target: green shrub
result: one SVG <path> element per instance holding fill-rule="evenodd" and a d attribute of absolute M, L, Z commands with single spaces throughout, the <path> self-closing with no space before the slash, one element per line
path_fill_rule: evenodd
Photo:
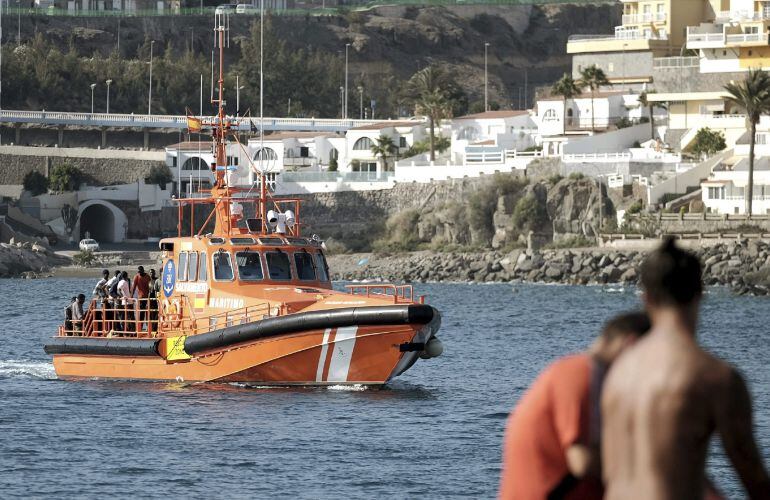
<path fill-rule="evenodd" d="M 522 231 L 527 231 L 534 230 L 543 224 L 547 217 L 545 209 L 535 196 L 530 194 L 520 199 L 515 206 L 513 214 L 513 222 L 516 227 Z"/>
<path fill-rule="evenodd" d="M 616 123 L 616 127 L 619 129 L 627 128 L 632 126 L 633 122 L 629 119 L 626 117 L 621 117 Z"/>
<path fill-rule="evenodd" d="M 338 162 L 336 158 L 332 158 L 329 163 L 328 171 L 333 172 L 339 171 L 338 170 Z"/>
<path fill-rule="evenodd" d="M 563 175 L 558 174 L 554 174 L 547 179 L 549 183 L 554 185 L 564 179 Z"/>
<path fill-rule="evenodd" d="M 644 206 L 642 200 L 637 200 L 626 210 L 626 214 L 635 214 L 639 213 L 643 210 Z"/>
<path fill-rule="evenodd" d="M 581 180 L 585 178 L 585 176 L 583 173 L 579 172 L 574 172 L 569 175 L 569 179 L 574 181 L 575 180 Z"/>
<path fill-rule="evenodd" d="M 641 143 L 637 140 L 638 141 L 634 141 L 634 143 L 632 145 L 633 148 L 641 148 Z"/>
<path fill-rule="evenodd" d="M 691 152 L 699 157 L 709 157 L 726 148 L 726 141 L 723 133 L 719 131 L 713 131 L 706 127 L 705 127 L 698 130 L 691 146 L 688 148 Z"/>
<path fill-rule="evenodd" d="M 416 249 L 420 243 L 417 226 L 420 216 L 419 211 L 415 209 L 406 209 L 390 217 L 386 223 L 384 237 L 375 241 L 372 245 L 372 249 L 376 252 L 387 252 L 412 251 Z"/>
<path fill-rule="evenodd" d="M 41 173 L 35 170 L 26 173 L 23 179 L 23 185 L 24 189 L 32 194 L 33 197 L 47 192 L 49 183 L 48 179 Z"/>
<path fill-rule="evenodd" d="M 83 267 L 88 267 L 92 265 L 96 259 L 93 252 L 88 250 L 84 250 L 77 253 L 73 255 L 73 262 L 77 265 Z"/>
<path fill-rule="evenodd" d="M 62 164 L 54 167 L 50 173 L 49 186 L 54 191 L 61 192 L 76 191 L 80 186 L 83 180 L 83 174 L 78 168 L 68 164 Z"/>
<path fill-rule="evenodd" d="M 164 165 L 157 165 L 152 167 L 146 179 L 145 180 L 147 184 L 154 184 L 158 185 L 161 189 L 165 190 L 167 184 L 173 180 L 173 176 L 171 171 L 168 166 Z"/>

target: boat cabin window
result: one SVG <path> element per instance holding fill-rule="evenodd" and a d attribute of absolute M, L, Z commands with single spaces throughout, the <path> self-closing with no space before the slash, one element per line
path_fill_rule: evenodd
<path fill-rule="evenodd" d="M 269 237 L 265 238 L 259 238 L 259 242 L 263 245 L 269 245 L 273 246 L 284 245 L 284 243 L 282 239 L 273 237 Z"/>
<path fill-rule="evenodd" d="M 207 281 L 207 256 L 205 252 L 202 252 L 200 255 L 199 265 L 198 278 L 199 281 Z"/>
<path fill-rule="evenodd" d="M 304 246 L 309 244 L 309 242 L 306 238 L 296 237 L 287 237 L 286 240 L 287 240 L 289 244 L 298 245 Z"/>
<path fill-rule="evenodd" d="M 248 238 L 241 237 L 237 238 L 231 238 L 230 242 L 234 245 L 251 245 L 255 244 L 255 240 L 252 238 Z"/>
<path fill-rule="evenodd" d="M 318 281 L 325 282 L 329 281 L 328 268 L 325 258 L 322 252 L 314 253 L 316 261 L 316 267 L 318 275 Z"/>
<path fill-rule="evenodd" d="M 197 252 L 190 252 L 188 256 L 188 268 L 187 277 L 189 281 L 195 281 L 197 277 L 198 260 L 198 256 Z"/>
<path fill-rule="evenodd" d="M 213 258 L 214 280 L 219 281 L 229 281 L 233 279 L 233 272 L 230 254 L 228 252 L 220 251 L 214 254 Z"/>
<path fill-rule="evenodd" d="M 223 238 L 219 237 L 213 237 L 209 239 L 209 244 L 214 245 L 219 244 L 223 244 L 225 240 Z"/>
<path fill-rule="evenodd" d="M 272 280 L 291 280 L 291 268 L 289 258 L 287 253 L 279 251 L 271 251 L 265 253 L 269 277 Z"/>
<path fill-rule="evenodd" d="M 187 252 L 180 252 L 179 254 L 177 272 L 177 281 L 187 281 Z"/>
<path fill-rule="evenodd" d="M 260 256 L 259 252 L 249 251 L 243 251 L 235 253 L 235 258 L 238 269 L 238 275 L 241 280 L 248 281 L 262 280 L 264 278 Z"/>
<path fill-rule="evenodd" d="M 316 276 L 312 254 L 304 251 L 294 253 L 294 258 L 297 275 L 299 280 L 315 280 Z"/>

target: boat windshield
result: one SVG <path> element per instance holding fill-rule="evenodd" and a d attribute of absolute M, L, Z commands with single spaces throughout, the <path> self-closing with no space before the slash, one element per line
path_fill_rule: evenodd
<path fill-rule="evenodd" d="M 230 254 L 221 250 L 213 255 L 213 259 L 214 279 L 220 281 L 228 281 L 233 279 L 233 272 Z"/>
<path fill-rule="evenodd" d="M 291 270 L 289 258 L 287 253 L 279 251 L 273 251 L 269 252 L 265 252 L 265 256 L 270 280 L 291 280 Z"/>
<path fill-rule="evenodd" d="M 325 259 L 323 253 L 319 252 L 315 254 L 316 263 L 316 267 L 318 274 L 318 280 L 322 282 L 329 281 L 328 270 L 328 266 Z"/>
<path fill-rule="evenodd" d="M 258 252 L 248 251 L 244 251 L 240 252 L 237 252 L 235 258 L 238 269 L 238 275 L 241 280 L 248 281 L 262 280 L 264 278 L 260 256 Z"/>
<path fill-rule="evenodd" d="M 313 260 L 311 254 L 305 251 L 303 251 L 294 253 L 295 266 L 299 280 L 315 280 L 316 278 Z"/>

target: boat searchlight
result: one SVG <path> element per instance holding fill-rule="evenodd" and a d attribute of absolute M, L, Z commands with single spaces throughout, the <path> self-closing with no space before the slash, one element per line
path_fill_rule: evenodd
<path fill-rule="evenodd" d="M 267 214 L 267 219 L 268 223 L 275 233 L 282 234 L 286 234 L 286 228 L 293 229 L 295 222 L 295 217 L 293 212 L 290 209 L 283 213 L 278 213 L 273 210 L 269 210 Z"/>

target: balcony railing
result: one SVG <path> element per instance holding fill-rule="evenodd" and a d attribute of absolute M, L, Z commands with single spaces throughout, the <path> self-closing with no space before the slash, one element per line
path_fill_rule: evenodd
<path fill-rule="evenodd" d="M 770 19 L 770 7 L 765 7 L 758 11 L 723 11 L 716 13 L 715 18 L 716 21 L 726 22 L 731 21 L 760 21 Z"/>
<path fill-rule="evenodd" d="M 661 35 L 654 33 L 646 32 L 642 30 L 630 30 L 625 29 L 621 30 L 616 30 L 615 35 L 571 35 L 568 39 L 569 42 L 580 42 L 603 41 L 626 40 L 668 40 L 667 35 Z"/>
<path fill-rule="evenodd" d="M 726 35 L 726 41 L 728 44 L 733 43 L 739 44 L 743 43 L 754 42 L 767 42 L 768 38 L 768 33 L 744 33 L 742 34 L 730 34 Z"/>
<path fill-rule="evenodd" d="M 394 176 L 393 172 L 330 172 L 327 171 L 323 172 L 282 172 L 279 177 L 279 182 L 283 183 L 290 182 L 383 182 L 387 182 Z"/>
<path fill-rule="evenodd" d="M 699 57 L 695 56 L 693 57 L 681 57 L 677 56 L 675 57 L 663 57 L 653 58 L 653 68 L 680 68 L 699 67 Z"/>
<path fill-rule="evenodd" d="M 666 22 L 666 13 L 642 13 L 640 14 L 631 14 L 622 16 L 622 24 L 626 25 L 635 24 L 649 23 L 656 22 Z"/>

